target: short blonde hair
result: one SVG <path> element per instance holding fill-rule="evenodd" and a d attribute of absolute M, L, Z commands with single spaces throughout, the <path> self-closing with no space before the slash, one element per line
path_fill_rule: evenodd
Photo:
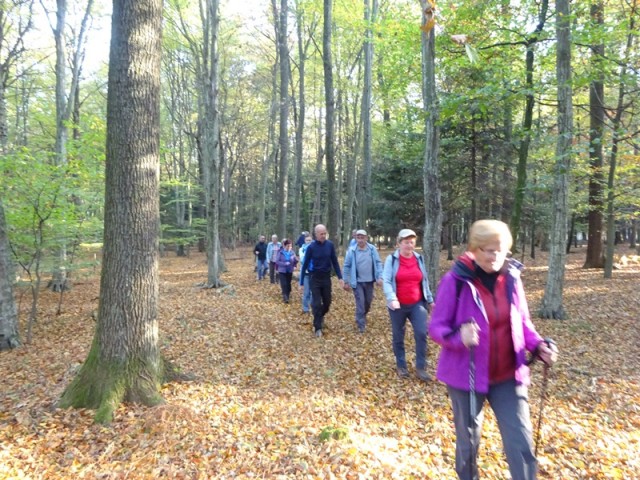
<path fill-rule="evenodd" d="M 469 235 L 468 250 L 473 251 L 483 247 L 496 240 L 503 244 L 509 249 L 513 246 L 513 238 L 507 224 L 499 220 L 487 219 L 475 221 L 470 228 Z"/>

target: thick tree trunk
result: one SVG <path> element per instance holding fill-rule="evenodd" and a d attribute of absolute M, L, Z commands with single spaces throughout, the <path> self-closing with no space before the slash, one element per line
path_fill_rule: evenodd
<path fill-rule="evenodd" d="M 439 113 L 439 107 L 436 92 L 435 65 L 435 29 L 432 29 L 428 34 L 422 33 L 422 90 L 425 113 L 425 149 L 423 161 L 423 182 L 424 188 L 425 222 L 423 241 L 423 247 L 429 280 L 430 288 L 435 289 L 438 284 L 440 267 L 439 263 L 441 243 L 442 213 L 439 178 L 439 129 L 438 125 Z M 426 2 L 421 0 L 423 12 L 426 7 Z"/>
<path fill-rule="evenodd" d="M 360 206 L 360 211 L 361 227 L 366 227 L 368 223 L 368 207 L 371 202 L 372 196 L 372 128 L 371 115 L 372 93 L 372 77 L 374 48 L 373 39 L 373 25 L 376 19 L 378 7 L 378 0 L 372 0 L 372 5 L 370 9 L 370 0 L 364 0 L 364 18 L 366 25 L 364 48 L 364 76 L 362 106 L 363 130 L 363 169 L 362 192 Z"/>
<path fill-rule="evenodd" d="M 279 23 L 277 31 L 278 33 L 278 45 L 280 61 L 280 111 L 279 138 L 280 162 L 277 197 L 277 232 L 280 238 L 285 238 L 287 234 L 288 190 L 289 144 L 288 124 L 289 116 L 289 79 L 290 67 L 289 62 L 288 35 L 288 4 L 287 0 L 280 0 Z"/>
<path fill-rule="evenodd" d="M 335 118 L 335 101 L 333 81 L 333 70 L 331 45 L 332 37 L 332 6 L 333 0 L 324 0 L 323 39 L 323 62 L 326 113 L 325 126 L 325 149 L 327 188 L 327 194 L 328 216 L 326 225 L 330 238 L 335 245 L 339 245 L 339 203 L 336 182 L 334 126 Z"/>
<path fill-rule="evenodd" d="M 571 77 L 571 45 L 570 32 L 571 24 L 569 0 L 556 0 L 556 17 L 557 51 L 556 67 L 558 86 L 558 137 L 556 149 L 555 180 L 553 192 L 553 200 L 551 240 L 548 275 L 543 299 L 539 314 L 543 318 L 564 319 L 566 315 L 563 305 L 563 293 L 566 252 L 566 243 L 568 216 L 569 175 L 572 153 L 573 129 L 572 94 Z"/>
<path fill-rule="evenodd" d="M 159 392 L 165 369 L 158 348 L 158 289 L 160 78 L 162 0 L 115 0 L 113 6 L 107 109 L 107 131 L 104 251 L 97 326 L 91 350 L 79 373 L 65 391 L 59 403 L 62 407 L 84 407 L 96 409 L 96 422 L 109 423 L 119 403 L 125 401 L 154 405 L 163 402 Z"/>
<path fill-rule="evenodd" d="M 590 84 L 589 101 L 590 134 L 589 153 L 590 168 L 589 191 L 588 236 L 586 257 L 583 268 L 603 268 L 604 264 L 603 241 L 603 219 L 604 197 L 603 146 L 604 124 L 605 118 L 604 95 L 604 83 L 601 63 L 604 55 L 604 44 L 602 40 L 600 43 L 592 45 L 592 52 L 591 63 L 594 79 Z M 602 0 L 596 0 L 591 6 L 591 20 L 594 28 L 604 28 L 604 8 Z"/>

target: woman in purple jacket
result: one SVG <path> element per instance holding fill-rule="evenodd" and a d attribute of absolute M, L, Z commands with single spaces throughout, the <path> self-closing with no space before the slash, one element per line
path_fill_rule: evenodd
<path fill-rule="evenodd" d="M 476 460 L 483 419 L 483 405 L 486 399 L 496 416 L 512 480 L 536 479 L 537 463 L 534 452 L 527 392 L 529 381 L 529 369 L 526 363 L 526 351 L 532 352 L 549 365 L 556 361 L 557 351 L 553 345 L 547 345 L 531 322 L 520 274 L 523 265 L 507 256 L 513 240 L 507 224 L 496 220 L 480 220 L 473 224 L 469 233 L 468 251 L 459 257 L 452 268 L 442 279 L 439 286 L 429 328 L 430 337 L 442 346 L 437 371 L 437 378 L 446 384 L 452 405 L 456 435 L 456 471 L 461 480 L 478 479 L 478 473 Z"/>
<path fill-rule="evenodd" d="M 277 255 L 276 264 L 280 282 L 282 295 L 284 303 L 289 303 L 289 299 L 291 291 L 292 274 L 298 261 L 298 259 L 292 249 L 291 240 L 285 239 L 283 242 L 283 248 L 279 250 Z"/>

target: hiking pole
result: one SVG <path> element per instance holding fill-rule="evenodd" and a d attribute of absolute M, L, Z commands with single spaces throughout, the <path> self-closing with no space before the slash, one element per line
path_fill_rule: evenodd
<path fill-rule="evenodd" d="M 469 404 L 470 406 L 469 411 L 470 415 L 469 430 L 469 436 L 471 448 L 471 463 L 470 465 L 472 478 L 475 478 L 475 473 L 477 468 L 476 461 L 477 447 L 475 443 L 476 417 L 476 404 L 475 379 L 475 347 L 471 346 L 469 349 Z"/>
<path fill-rule="evenodd" d="M 543 378 L 539 408 L 538 418 L 535 435 L 535 446 L 534 455 L 537 457 L 539 443 L 540 441 L 540 433 L 543 415 L 544 402 L 547 394 L 549 371 L 549 365 L 543 360 L 544 365 L 543 370 Z M 552 350 L 557 350 L 556 344 L 551 338 L 545 338 L 544 341 L 548 348 Z M 540 358 L 538 350 L 527 363 L 528 364 L 535 362 L 536 358 Z"/>
<path fill-rule="evenodd" d="M 475 432 L 477 427 L 476 420 L 476 415 L 477 401 L 475 387 L 475 346 L 471 345 L 469 348 L 469 413 L 470 417 L 469 426 L 469 437 L 471 448 L 471 460 L 470 465 L 472 478 L 475 478 L 477 467 L 477 446 L 475 440 Z M 475 324 L 475 320 L 472 316 L 466 323 Z"/>

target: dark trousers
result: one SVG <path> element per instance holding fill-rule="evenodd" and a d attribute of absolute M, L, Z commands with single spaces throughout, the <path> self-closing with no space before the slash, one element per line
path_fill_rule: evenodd
<path fill-rule="evenodd" d="M 292 272 L 285 273 L 283 272 L 279 272 L 279 278 L 283 300 L 288 303 L 291 290 L 292 276 Z"/>
<path fill-rule="evenodd" d="M 269 261 L 269 271 L 270 283 L 273 283 L 272 284 L 277 282 L 279 277 L 279 274 L 276 267 L 276 262 Z"/>
<path fill-rule="evenodd" d="M 331 276 L 330 272 L 312 272 L 310 283 L 312 298 L 312 308 L 314 320 L 314 331 L 322 330 L 324 317 L 329 310 L 332 301 L 331 280 Z"/>
<path fill-rule="evenodd" d="M 486 399 L 493 411 L 496 418 L 512 480 L 532 480 L 536 479 L 537 465 L 534 450 L 532 428 L 528 399 L 527 387 L 516 384 L 515 380 L 490 385 L 488 394 L 476 393 L 476 416 L 475 427 L 471 427 L 469 392 L 447 387 L 453 410 L 456 435 L 456 470 L 460 480 L 478 480 L 477 462 L 471 462 L 472 455 L 477 455 L 481 434 L 483 418 L 483 405 Z M 469 436 L 473 434 L 473 444 Z M 471 471 L 475 463 L 476 469 Z"/>

